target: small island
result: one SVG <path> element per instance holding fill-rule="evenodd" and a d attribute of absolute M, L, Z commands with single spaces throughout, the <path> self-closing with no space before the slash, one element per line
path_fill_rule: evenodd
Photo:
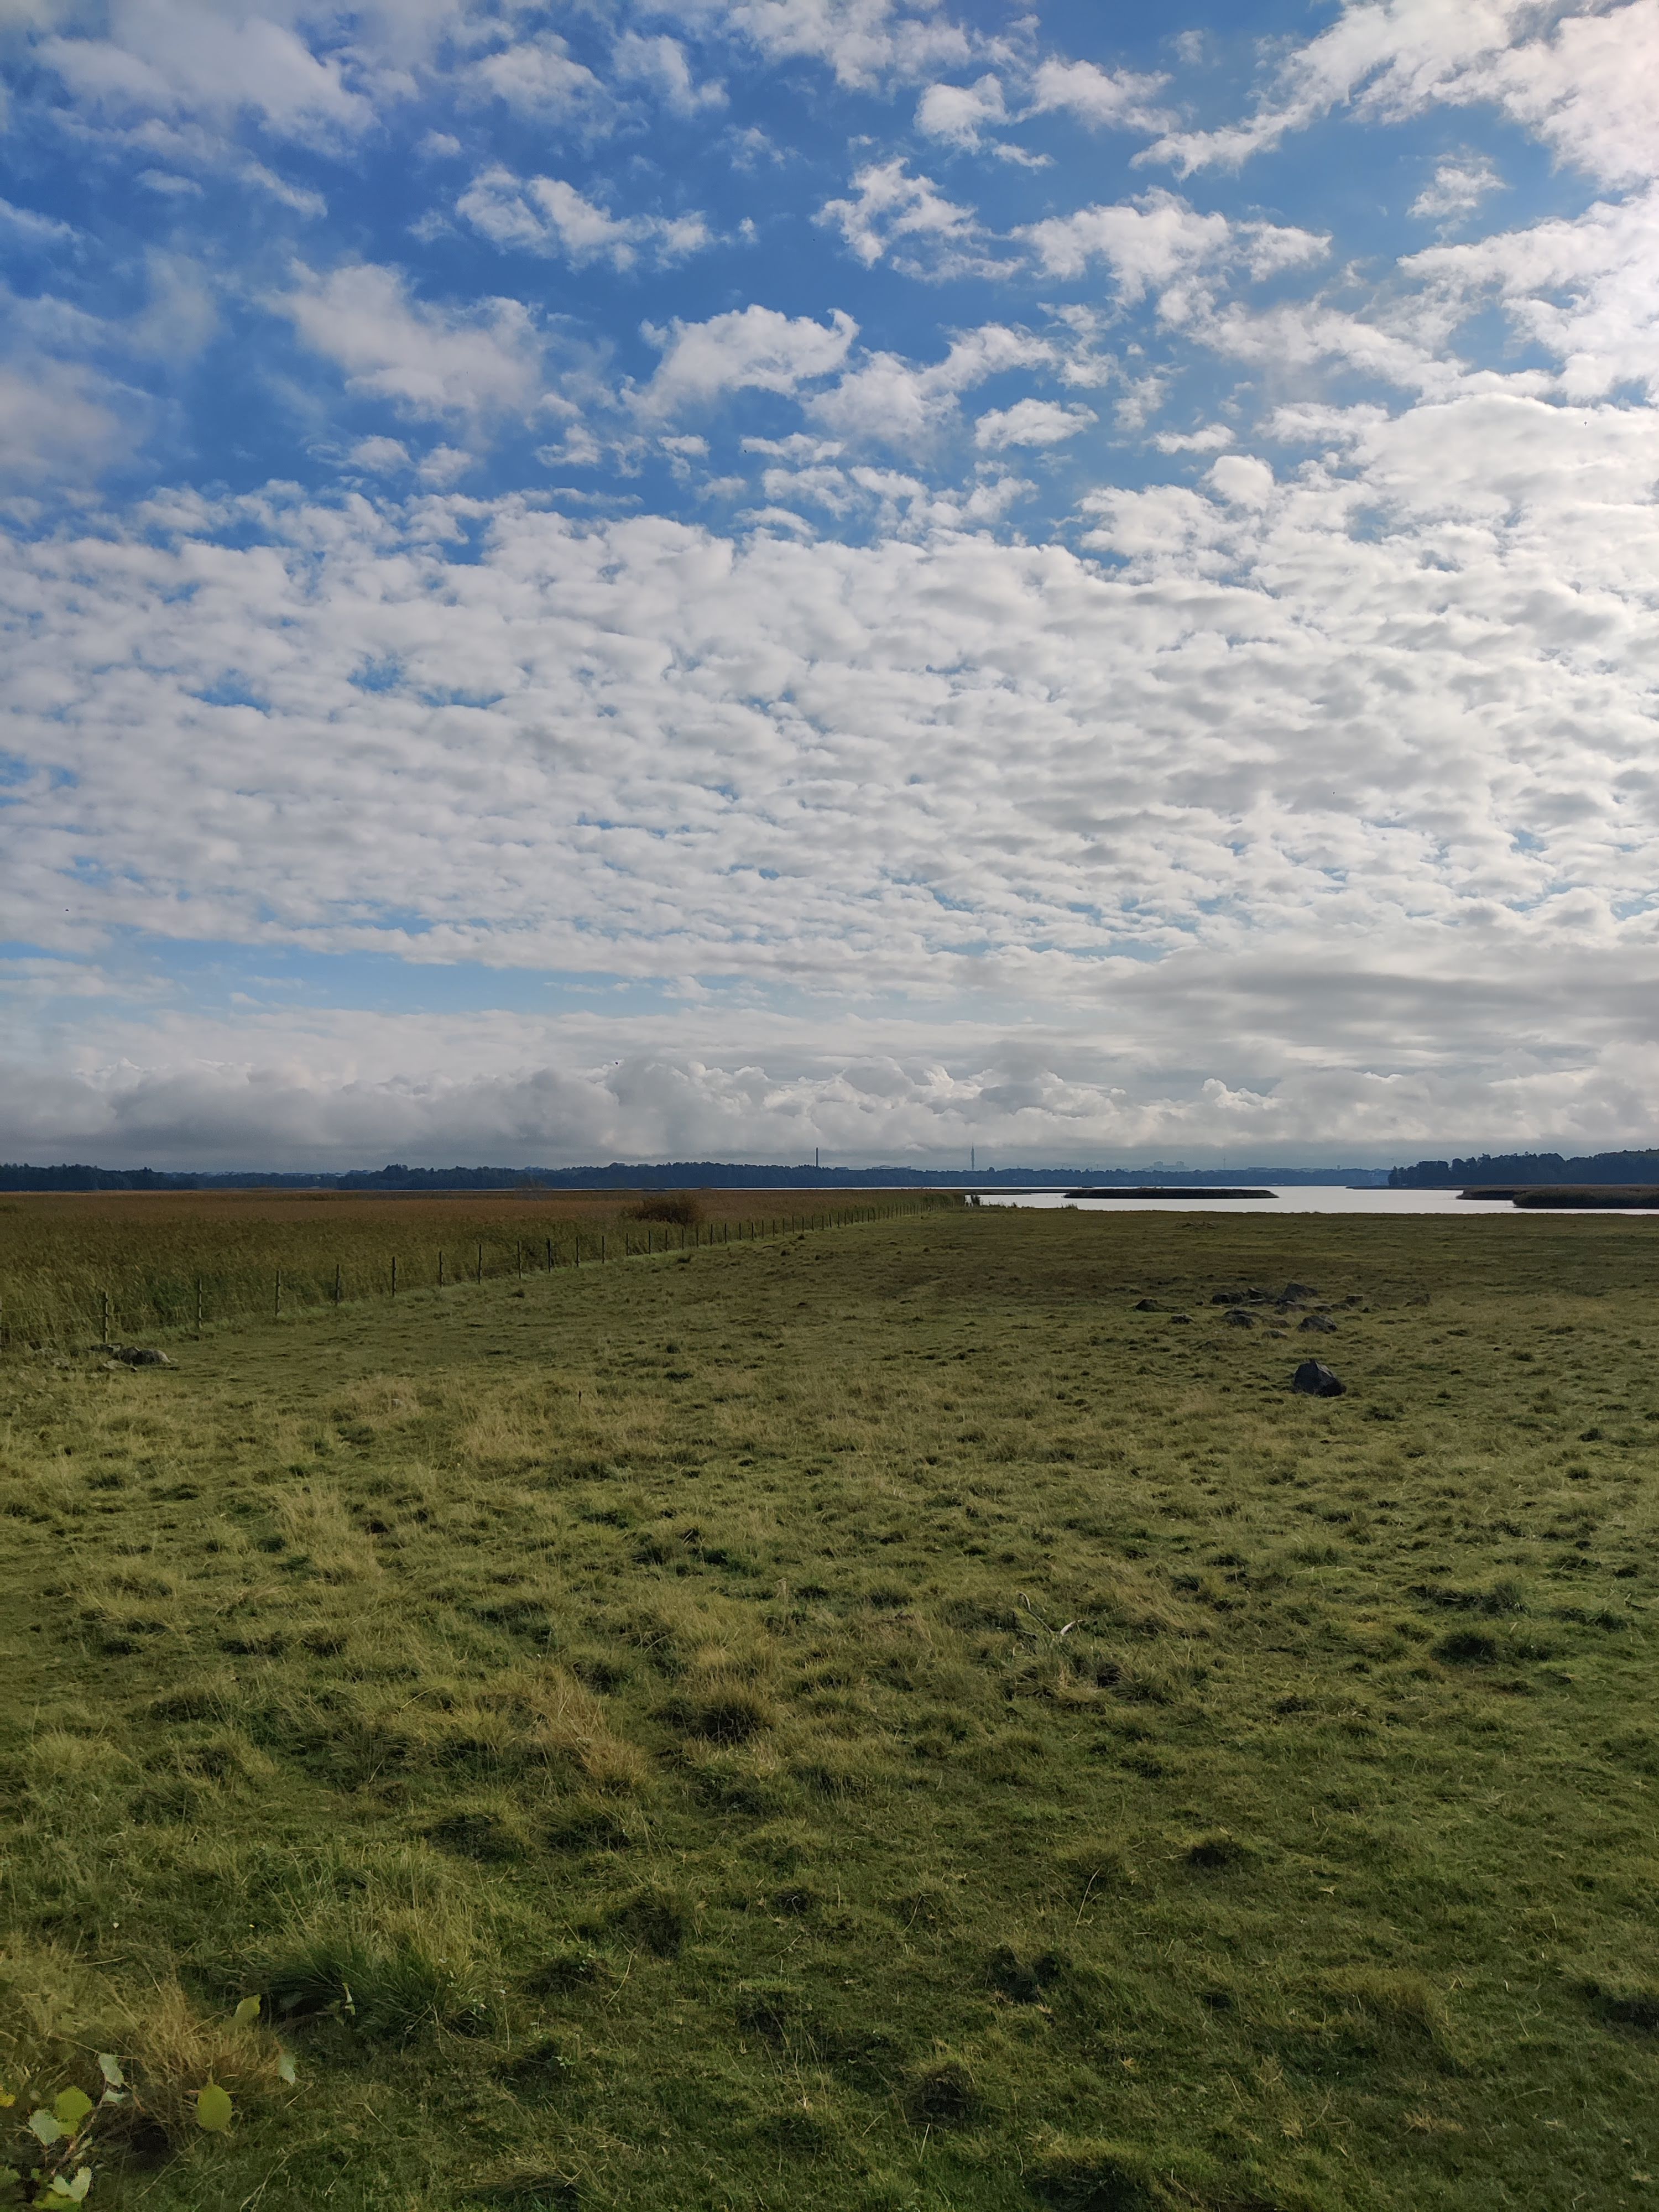
<path fill-rule="evenodd" d="M 1067 1200 L 1123 1199 L 1148 1199 L 1168 1200 L 1195 1198 L 1231 1200 L 1267 1200 L 1277 1196 L 1272 1189 L 1188 1185 L 1176 1187 L 1151 1186 L 1077 1188 L 1063 1194 Z"/>

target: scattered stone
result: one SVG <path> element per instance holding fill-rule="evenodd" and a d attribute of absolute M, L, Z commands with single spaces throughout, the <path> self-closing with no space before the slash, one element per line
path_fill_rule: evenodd
<path fill-rule="evenodd" d="M 1243 1328 L 1253 1328 L 1255 1325 L 1255 1317 L 1238 1306 L 1229 1310 L 1224 1317 L 1226 1324 Z"/>
<path fill-rule="evenodd" d="M 168 1366 L 173 1364 L 163 1352 L 152 1347 L 112 1346 L 107 1347 L 110 1358 L 130 1366 Z"/>
<path fill-rule="evenodd" d="M 1171 1325 L 1190 1325 L 1192 1316 L 1183 1312 L 1176 1312 L 1169 1316 Z"/>
<path fill-rule="evenodd" d="M 1300 1302 L 1318 1296 L 1317 1291 L 1311 1286 L 1292 1281 L 1286 1285 L 1281 1295 L 1281 1300 L 1285 1303 Z"/>
<path fill-rule="evenodd" d="M 1143 1297 L 1135 1304 L 1133 1310 L 1144 1312 L 1156 1312 L 1162 1310 L 1158 1302 L 1151 1297 Z"/>
<path fill-rule="evenodd" d="M 1291 1386 L 1294 1392 L 1322 1397 L 1332 1397 L 1345 1394 L 1345 1386 L 1334 1371 L 1319 1361 L 1310 1359 L 1302 1363 L 1295 1371 Z"/>
<path fill-rule="evenodd" d="M 1251 1286 L 1245 1294 L 1246 1298 L 1249 1303 L 1257 1304 L 1273 1303 L 1271 1294 L 1259 1287 Z"/>
<path fill-rule="evenodd" d="M 1247 1294 L 1241 1291 L 1218 1291 L 1212 1294 L 1211 1303 L 1215 1305 L 1229 1307 L 1237 1306 L 1245 1303 Z"/>
<path fill-rule="evenodd" d="M 1324 1314 L 1316 1312 L 1309 1314 L 1303 1318 L 1298 1325 L 1301 1331 L 1309 1332 L 1334 1333 L 1337 1325 Z"/>

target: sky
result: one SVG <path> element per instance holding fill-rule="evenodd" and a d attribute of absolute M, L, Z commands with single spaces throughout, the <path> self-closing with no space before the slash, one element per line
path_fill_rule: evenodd
<path fill-rule="evenodd" d="M 205 1167 L 720 1158 L 930 1164 L 1340 1161 L 1658 1142 L 1659 0 L 1176 0 L 1172 6 L 907 0 L 0 0 L 0 1158 Z"/>

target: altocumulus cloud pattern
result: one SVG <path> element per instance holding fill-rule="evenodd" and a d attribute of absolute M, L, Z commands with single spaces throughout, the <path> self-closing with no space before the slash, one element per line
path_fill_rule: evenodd
<path fill-rule="evenodd" d="M 915 0 L 12 0 L 0 13 L 1 899 L 0 1156 L 204 1164 L 637 1156 L 873 1158 L 1389 1156 L 1446 1142 L 1594 1146 L 1650 1139 L 1655 1091 L 1659 236 L 1659 1 L 1198 0 L 1183 10 Z"/>

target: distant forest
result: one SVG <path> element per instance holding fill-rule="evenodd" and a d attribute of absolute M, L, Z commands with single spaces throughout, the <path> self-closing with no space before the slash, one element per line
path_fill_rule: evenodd
<path fill-rule="evenodd" d="M 1240 1165 L 1224 1169 L 1103 1169 L 1077 1165 L 963 1171 L 894 1165 L 860 1169 L 705 1161 L 618 1164 L 563 1169 L 461 1167 L 424 1169 L 398 1164 L 343 1173 L 167 1172 L 152 1170 L 107 1170 L 88 1165 L 0 1165 L 0 1192 L 174 1191 L 248 1189 L 316 1189 L 388 1194 L 506 1190 L 681 1189 L 693 1188 L 863 1188 L 891 1187 L 992 1189 L 1065 1188 L 1085 1180 L 1097 1186 L 1132 1186 L 1155 1181 L 1160 1187 L 1249 1183 L 1376 1185 L 1385 1180 L 1382 1170 L 1344 1167 L 1296 1168 Z"/>
<path fill-rule="evenodd" d="M 1567 1158 L 1555 1153 L 1484 1154 L 1466 1158 L 1420 1161 L 1413 1166 L 1393 1169 L 1388 1177 L 1389 1187 L 1405 1188 L 1550 1184 L 1659 1185 L 1659 1148 Z"/>

